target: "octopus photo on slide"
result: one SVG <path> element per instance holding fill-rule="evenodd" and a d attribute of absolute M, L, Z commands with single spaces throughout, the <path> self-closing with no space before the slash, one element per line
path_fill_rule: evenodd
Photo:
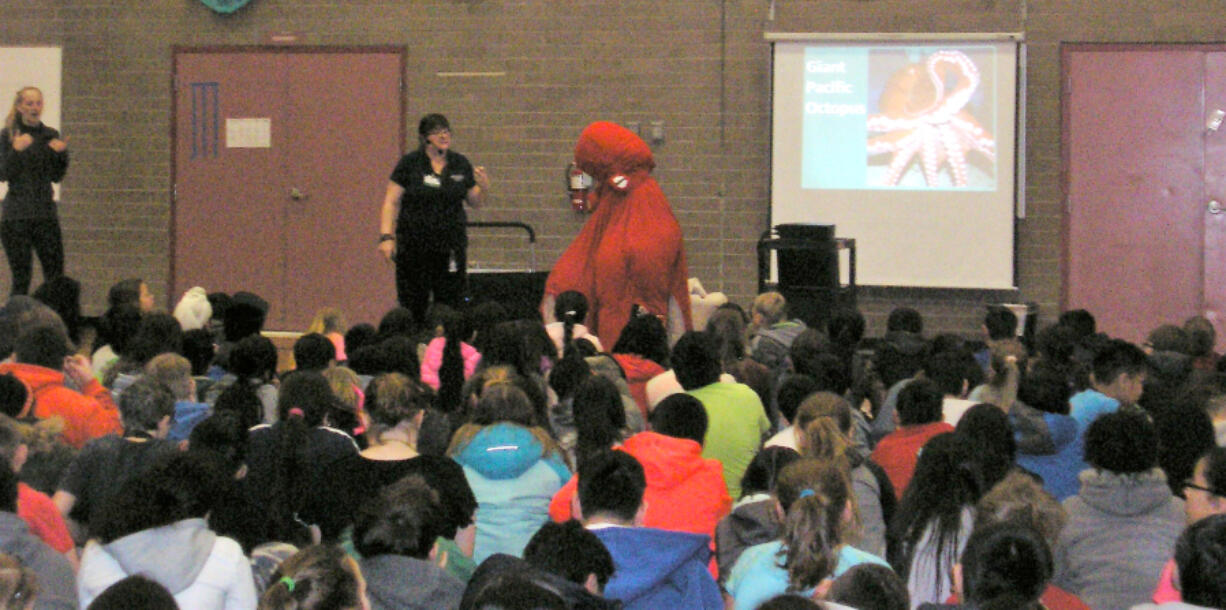
<path fill-rule="evenodd" d="M 884 165 L 884 174 L 880 179 L 883 186 L 900 186 L 900 181 L 918 166 L 926 187 L 967 187 L 976 182 L 989 181 L 984 187 L 994 187 L 996 144 L 994 137 L 971 112 L 968 106 L 975 99 L 983 81 L 978 64 L 963 50 L 941 49 L 924 54 L 919 61 L 909 62 L 891 73 L 881 89 L 877 112 L 867 117 L 868 144 L 867 149 L 869 168 Z"/>

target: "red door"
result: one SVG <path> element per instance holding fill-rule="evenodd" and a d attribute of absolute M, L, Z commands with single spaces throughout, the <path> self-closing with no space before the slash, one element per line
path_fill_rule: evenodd
<path fill-rule="evenodd" d="M 271 303 L 266 329 L 302 331 L 320 307 L 338 306 L 352 321 L 375 321 L 395 303 L 392 267 L 377 255 L 378 211 L 390 171 L 403 149 L 402 51 L 393 49 L 343 50 L 258 49 L 254 50 L 182 50 L 175 53 L 175 198 L 173 212 L 172 303 L 187 289 L 198 284 L 210 292 L 248 290 L 261 295 Z"/>
<path fill-rule="evenodd" d="M 1065 142 L 1067 174 L 1065 309 L 1084 308 L 1095 314 L 1102 332 L 1138 343 L 1155 327 L 1164 323 L 1181 324 L 1188 316 L 1205 315 L 1215 320 L 1224 312 L 1223 288 L 1225 219 L 1208 211 L 1208 202 L 1215 197 L 1226 203 L 1226 132 L 1206 130 L 1206 121 L 1215 106 L 1226 109 L 1226 83 L 1223 79 L 1223 54 L 1196 48 L 1100 49 L 1081 47 L 1065 53 Z M 1220 339 L 1226 336 L 1217 319 Z"/>

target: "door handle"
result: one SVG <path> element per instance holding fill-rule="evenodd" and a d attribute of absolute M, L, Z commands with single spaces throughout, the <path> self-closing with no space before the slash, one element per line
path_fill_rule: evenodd
<path fill-rule="evenodd" d="M 292 200 L 299 201 L 307 199 L 307 194 L 295 187 L 290 188 L 289 195 Z"/>
<path fill-rule="evenodd" d="M 1222 204 L 1217 200 L 1210 200 L 1207 206 L 1208 212 L 1212 214 L 1221 214 L 1224 210 Z"/>

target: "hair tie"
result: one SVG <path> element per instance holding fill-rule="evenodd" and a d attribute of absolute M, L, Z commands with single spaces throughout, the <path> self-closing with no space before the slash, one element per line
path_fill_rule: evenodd
<path fill-rule="evenodd" d="M 802 499 L 808 497 L 816 495 L 815 491 L 811 489 L 806 488 L 799 492 L 798 499 Z"/>
<path fill-rule="evenodd" d="M 577 316 L 577 312 L 576 311 L 572 309 L 573 310 L 567 310 L 564 315 L 567 316 Z"/>
<path fill-rule="evenodd" d="M 294 407 L 288 410 L 288 416 L 295 416 L 305 418 L 304 411 L 298 407 Z"/>
<path fill-rule="evenodd" d="M 293 593 L 296 583 L 291 577 L 287 576 L 283 576 L 278 582 L 284 584 L 290 593 Z"/>

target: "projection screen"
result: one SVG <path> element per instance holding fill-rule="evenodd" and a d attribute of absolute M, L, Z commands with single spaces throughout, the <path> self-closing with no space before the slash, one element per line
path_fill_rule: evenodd
<path fill-rule="evenodd" d="M 1010 34 L 906 36 L 769 34 L 773 49 L 771 224 L 812 223 L 836 225 L 837 235 L 856 239 L 858 284 L 866 285 L 1004 289 L 1014 288 L 1014 222 L 1018 188 L 1016 170 L 1019 36 Z"/>

